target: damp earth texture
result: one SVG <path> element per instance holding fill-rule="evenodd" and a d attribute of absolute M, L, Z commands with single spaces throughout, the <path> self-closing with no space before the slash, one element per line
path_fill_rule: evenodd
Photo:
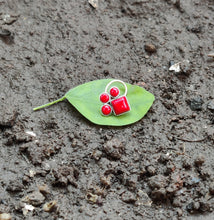
<path fill-rule="evenodd" d="M 197 220 L 214 219 L 214 77 L 214 61 L 212 56 L 207 56 L 214 53 L 214 0 L 193 0 L 189 1 L 179 0 L 120 0 L 116 1 L 58 0 L 0 0 L 0 215 L 0 219 L 25 219 L 34 220 L 107 219 L 125 220 L 134 219 L 183 219 Z M 118 79 L 131 84 L 140 86 L 155 95 L 156 100 L 145 117 L 132 125 L 121 127 L 100 126 L 93 124 L 86 119 L 66 100 L 50 107 L 34 112 L 32 108 L 62 97 L 70 89 L 89 81 L 109 78 Z"/>

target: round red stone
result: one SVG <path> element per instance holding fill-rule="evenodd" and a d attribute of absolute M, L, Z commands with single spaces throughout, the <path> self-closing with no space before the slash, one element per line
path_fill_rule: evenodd
<path fill-rule="evenodd" d="M 100 101 L 104 103 L 107 103 L 109 100 L 110 99 L 108 94 L 106 93 L 102 93 L 100 96 Z"/>
<path fill-rule="evenodd" d="M 101 109 L 101 110 L 104 116 L 105 115 L 106 116 L 111 114 L 112 110 L 111 106 L 106 104 L 107 105 L 103 105 Z"/>
<path fill-rule="evenodd" d="M 120 92 L 118 88 L 116 87 L 112 87 L 110 90 L 110 95 L 113 97 L 117 97 L 118 96 Z"/>

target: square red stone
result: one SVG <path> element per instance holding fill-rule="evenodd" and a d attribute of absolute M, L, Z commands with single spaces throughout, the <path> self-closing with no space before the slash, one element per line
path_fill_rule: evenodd
<path fill-rule="evenodd" d="M 127 99 L 126 96 L 121 96 L 123 97 L 120 97 L 111 101 L 112 106 L 113 108 L 113 112 L 114 110 L 115 115 L 120 115 L 129 111 L 130 111 L 130 107 Z"/>

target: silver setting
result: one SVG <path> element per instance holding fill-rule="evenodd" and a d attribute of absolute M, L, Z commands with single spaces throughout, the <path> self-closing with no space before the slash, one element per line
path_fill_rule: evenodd
<path fill-rule="evenodd" d="M 106 103 L 102 105 L 101 108 L 101 112 L 103 116 L 108 116 L 112 114 L 113 110 L 111 105 L 110 104 L 106 104 Z M 110 106 L 111 110 L 111 112 L 107 115 L 103 114 L 102 109 L 102 108 L 105 104 L 106 105 Z"/>
<path fill-rule="evenodd" d="M 99 98 L 99 100 L 102 94 L 107 94 L 109 96 L 109 100 L 106 102 L 105 103 L 100 100 L 103 104 L 106 104 L 110 102 L 111 100 L 111 96 L 112 95 L 108 94 L 108 92 L 104 92 L 100 94 Z"/>
<path fill-rule="evenodd" d="M 128 90 L 126 85 L 123 81 L 119 80 L 111 80 L 113 81 L 109 82 L 105 88 L 105 89 L 104 93 L 109 95 L 109 101 L 105 103 L 101 102 L 104 104 L 101 107 L 101 114 L 104 116 L 109 116 L 113 113 L 115 116 L 119 116 L 127 113 L 131 111 L 131 107 L 128 100 L 126 96 L 127 94 L 127 90 Z M 130 110 L 121 114 L 117 115 L 115 113 L 113 107 L 111 103 L 114 99 L 119 98 L 121 97 L 126 97 L 128 105 L 129 105 L 130 109 Z M 119 83 L 123 84 L 124 88 L 125 86 L 125 91 L 123 95 L 120 94 L 120 89 L 118 87 L 114 86 L 113 85 L 110 89 L 114 87 L 118 88 L 119 92 L 119 93 L 116 97 L 112 97 L 108 91 L 109 87 L 112 86 L 110 85 L 116 82 L 120 82 Z M 108 115 L 104 115 L 102 112 L 102 108 L 105 104 L 106 105 L 110 106 L 111 110 L 111 111 Z M 99 96 L 100 99 L 100 97 L 103 93 Z"/>
<path fill-rule="evenodd" d="M 127 87 L 125 83 L 123 81 L 119 80 L 112 80 L 112 81 L 108 83 L 105 89 L 105 92 L 106 94 L 109 87 L 112 83 L 117 82 L 122 83 L 125 88 L 125 93 L 122 95 L 126 96 L 127 94 Z"/>

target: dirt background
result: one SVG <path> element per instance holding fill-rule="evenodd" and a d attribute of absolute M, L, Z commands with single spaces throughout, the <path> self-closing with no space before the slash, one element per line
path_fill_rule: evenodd
<path fill-rule="evenodd" d="M 98 9 L 91 7 L 87 0 L 72 1 L 48 0 L 0 0 L 0 213 L 8 213 L 15 219 L 171 219 L 214 219 L 214 117 L 213 60 L 206 55 L 214 51 L 214 0 L 189 0 L 185 1 L 163 0 L 148 1 L 144 0 L 100 0 Z M 31 108 L 61 97 L 71 88 L 86 82 L 104 78 L 114 78 L 142 86 L 155 95 L 156 99 L 151 109 L 143 119 L 133 125 L 119 128 L 96 126 L 85 119 L 66 101 L 34 113 Z M 190 60 L 190 64 L 185 64 L 179 74 L 169 70 L 169 64 Z"/>

